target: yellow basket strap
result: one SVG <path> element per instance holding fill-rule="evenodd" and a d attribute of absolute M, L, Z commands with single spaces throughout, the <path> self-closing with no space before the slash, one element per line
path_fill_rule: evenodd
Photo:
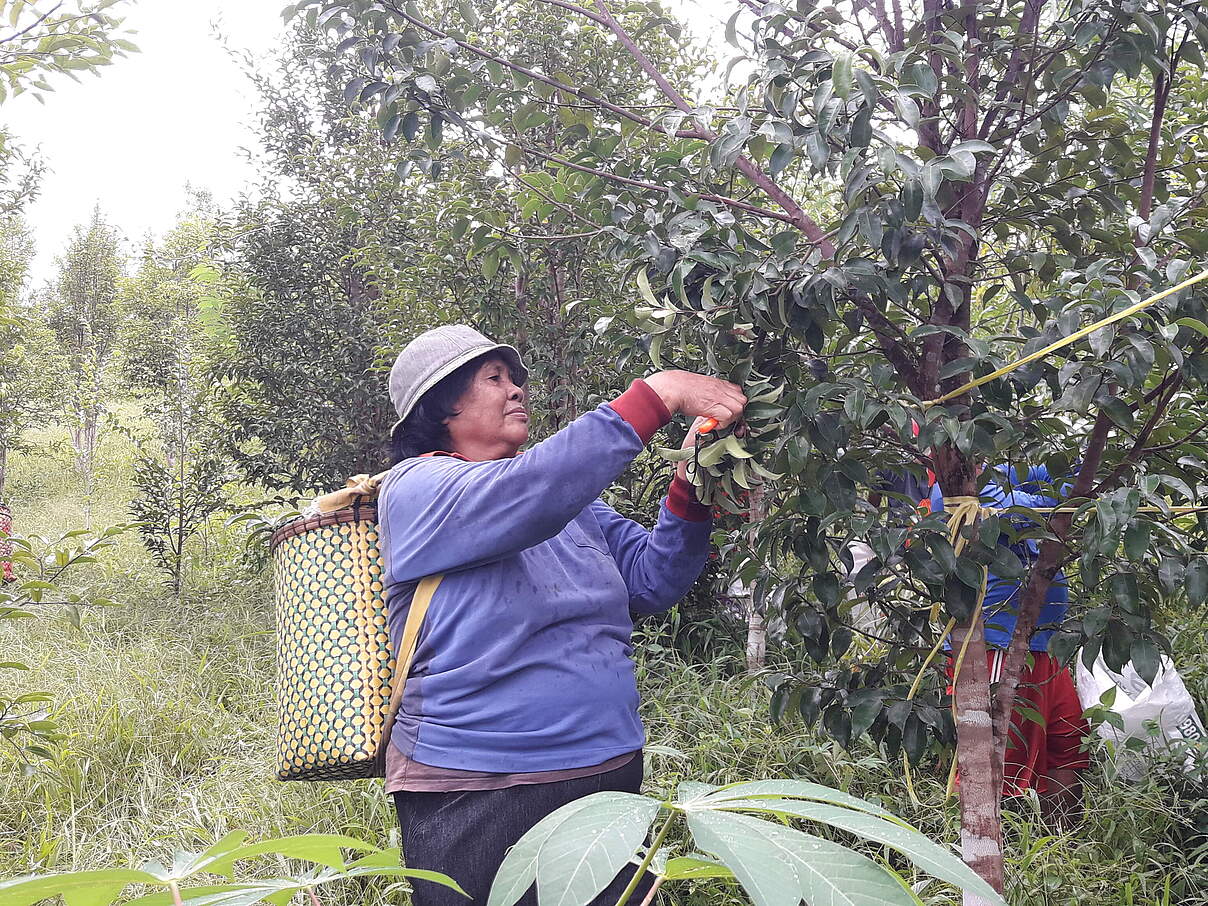
<path fill-rule="evenodd" d="M 376 757 L 380 775 L 384 776 L 385 757 L 390 744 L 391 732 L 400 707 L 407 678 L 414 656 L 420 630 L 435 591 L 443 578 L 442 574 L 426 577 L 420 581 L 413 595 L 404 630 L 395 662 L 394 681 L 381 739 Z"/>

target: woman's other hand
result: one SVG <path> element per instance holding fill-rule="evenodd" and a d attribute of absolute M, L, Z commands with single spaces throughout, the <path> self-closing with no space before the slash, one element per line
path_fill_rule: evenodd
<path fill-rule="evenodd" d="M 696 445 L 698 432 L 702 424 L 707 421 L 707 417 L 701 416 L 694 419 L 681 445 L 681 449 L 691 449 Z M 676 471 L 676 476 L 683 480 L 688 480 L 687 469 L 688 461 L 682 461 L 677 464 Z"/>
<path fill-rule="evenodd" d="M 747 402 L 741 387 L 731 382 L 708 376 L 680 370 L 661 371 L 644 380 L 655 391 L 669 411 L 692 417 L 717 419 L 720 427 L 726 427 L 740 417 Z"/>

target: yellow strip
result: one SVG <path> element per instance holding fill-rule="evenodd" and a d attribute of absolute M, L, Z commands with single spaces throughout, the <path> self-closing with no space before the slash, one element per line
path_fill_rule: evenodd
<path fill-rule="evenodd" d="M 1115 314 L 1088 326 L 1039 350 L 1001 368 L 990 374 L 974 380 L 938 398 L 921 404 L 924 409 L 947 401 L 989 382 L 997 379 L 1025 365 L 1073 343 L 1095 331 L 1129 317 L 1145 309 L 1163 298 L 1202 281 L 1208 279 L 1208 269 L 1198 275 L 1160 292 Z"/>
<path fill-rule="evenodd" d="M 1138 507 L 1135 512 L 1140 513 L 1160 513 L 1164 514 L 1168 512 L 1173 515 L 1181 515 L 1208 511 L 1208 506 L 1174 506 L 1164 509 L 1152 506 Z M 1081 508 L 1067 507 L 1020 507 L 1036 513 L 1042 513 L 1052 515 L 1062 513 L 1076 513 Z M 1011 514 L 1007 515 L 1022 515 L 1020 514 Z"/>
<path fill-rule="evenodd" d="M 966 524 L 973 525 L 982 511 L 988 509 L 981 506 L 979 497 L 944 497 L 945 512 L 949 514 L 949 540 L 958 558 L 963 551 L 967 540 L 960 531 Z M 919 670 L 906 697 L 907 701 L 913 699 L 920 686 L 926 671 L 934 660 L 944 641 L 956 624 L 956 619 L 950 619 Z M 907 753 L 903 750 L 902 754 L 904 774 L 909 795 L 915 806 L 920 805 L 912 783 L 911 770 Z M 987 591 L 988 571 L 983 565 L 981 585 L 975 606 L 975 613 L 980 613 Z M 955 663 L 954 684 L 963 663 L 971 633 L 966 635 L 964 644 Z M 930 616 L 932 622 L 938 620 L 940 605 L 937 601 L 932 606 Z"/>

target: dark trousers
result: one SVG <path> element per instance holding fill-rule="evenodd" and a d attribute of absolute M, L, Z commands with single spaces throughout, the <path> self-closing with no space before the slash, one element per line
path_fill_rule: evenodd
<path fill-rule="evenodd" d="M 453 878 L 473 898 L 473 906 L 485 906 L 494 877 L 508 849 L 541 819 L 563 805 L 598 791 L 639 792 L 643 776 L 643 758 L 639 752 L 629 763 L 611 772 L 571 780 L 515 786 L 497 790 L 438 792 L 398 792 L 393 794 L 401 828 L 401 850 L 407 868 L 439 871 Z M 426 881 L 413 880 L 412 906 L 471 906 L 470 902 L 452 889 Z M 637 867 L 630 863 L 593 902 L 602 906 L 614 906 Z M 630 906 L 639 906 L 653 879 L 648 875 L 630 898 Z M 537 906 L 535 884 L 519 902 L 519 906 Z"/>

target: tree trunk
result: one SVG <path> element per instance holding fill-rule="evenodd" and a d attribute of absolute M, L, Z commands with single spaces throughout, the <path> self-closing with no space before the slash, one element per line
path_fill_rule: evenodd
<path fill-rule="evenodd" d="M 980 606 L 966 624 L 955 629 L 952 642 L 954 658 L 964 649 L 965 654 L 953 684 L 954 715 L 957 731 L 957 762 L 960 779 L 961 847 L 963 859 L 969 867 L 1001 893 L 1004 888 L 1001 818 L 1002 760 L 998 757 L 991 714 L 990 677 Z M 986 906 L 982 898 L 966 893 L 963 900 L 964 906 Z"/>
<path fill-rule="evenodd" d="M 764 616 L 758 612 L 754 605 L 753 595 L 747 598 L 747 610 L 748 618 L 746 652 L 748 672 L 755 672 L 761 670 L 765 666 L 766 654 L 766 628 Z"/>
<path fill-rule="evenodd" d="M 765 615 L 759 612 L 754 603 L 753 586 L 747 598 L 747 634 L 746 655 L 748 672 L 755 672 L 765 667 L 767 634 Z M 748 518 L 747 540 L 753 558 L 756 545 L 758 528 L 765 514 L 764 494 L 763 485 L 755 484 L 751 489 L 749 498 L 750 506 Z"/>

